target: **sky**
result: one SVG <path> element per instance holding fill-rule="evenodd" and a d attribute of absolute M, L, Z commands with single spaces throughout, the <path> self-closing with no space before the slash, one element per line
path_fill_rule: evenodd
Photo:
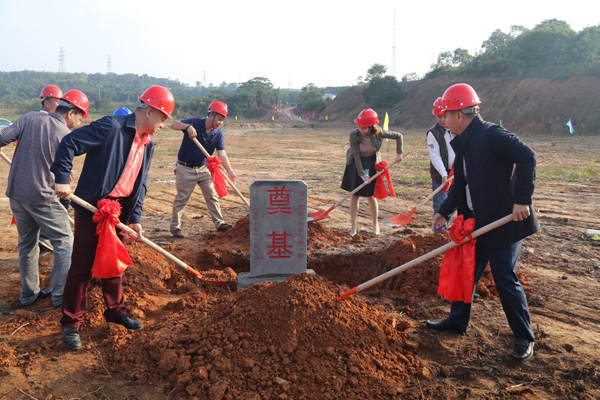
<path fill-rule="evenodd" d="M 400 79 L 409 72 L 421 76 L 429 71 L 441 52 L 462 48 L 474 55 L 497 28 L 508 34 L 512 25 L 521 25 L 531 29 L 546 19 L 564 20 L 576 31 L 600 24 L 600 3 L 588 0 L 558 1 L 554 0 L 450 1 L 424 0 L 317 1 L 233 0 L 220 2 L 200 0 L 85 0 L 52 1 L 44 0 L 0 0 L 0 71 L 30 70 L 56 72 L 60 69 L 59 56 L 62 48 L 65 72 L 134 74 L 173 79 L 194 86 L 199 82 L 203 85 L 242 82 L 258 77 L 268 78 L 275 87 L 299 89 L 311 83 L 319 87 L 354 85 L 374 63 L 387 66 L 387 73 Z"/>

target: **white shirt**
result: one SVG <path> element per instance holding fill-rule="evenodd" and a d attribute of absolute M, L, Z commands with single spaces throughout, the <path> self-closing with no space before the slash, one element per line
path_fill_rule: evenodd
<path fill-rule="evenodd" d="M 434 167 L 443 178 L 448 176 L 445 166 L 441 157 L 440 152 L 439 144 L 430 130 L 427 135 L 427 141 L 430 158 L 431 162 Z M 448 152 L 448 163 L 450 168 L 452 167 L 455 158 L 455 154 L 453 149 L 450 144 L 450 142 L 456 135 L 451 134 L 449 130 L 446 130 L 444 136 Z"/>

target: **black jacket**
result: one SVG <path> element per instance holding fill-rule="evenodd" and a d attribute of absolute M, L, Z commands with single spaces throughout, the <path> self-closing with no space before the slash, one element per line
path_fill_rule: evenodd
<path fill-rule="evenodd" d="M 535 181 L 536 155 L 529 147 L 519 140 L 517 136 L 502 127 L 482 120 L 480 116 L 476 116 L 461 135 L 454 138 L 451 143 L 456 155 L 454 164 L 455 172 L 455 181 L 448 196 L 439 209 L 439 213 L 447 218 L 456 210 L 466 218 L 475 217 L 477 229 L 512 213 L 513 204 L 530 205 L 531 216 L 523 221 L 509 223 L 479 237 L 478 241 L 488 249 L 496 249 L 509 245 L 538 231 L 539 223 L 531 205 Z M 466 189 L 467 179 L 473 206 L 473 215 L 467 205 Z M 466 162 L 466 179 L 462 161 Z"/>

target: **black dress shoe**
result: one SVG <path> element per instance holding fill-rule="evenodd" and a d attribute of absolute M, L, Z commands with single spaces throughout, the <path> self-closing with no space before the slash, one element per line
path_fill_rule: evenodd
<path fill-rule="evenodd" d="M 462 329 L 450 324 L 444 320 L 440 321 L 433 321 L 429 320 L 426 322 L 426 326 L 430 328 L 441 332 L 445 332 L 449 331 L 457 333 L 465 333 L 466 331 Z"/>
<path fill-rule="evenodd" d="M 143 328 L 143 324 L 138 321 L 133 319 L 127 315 L 125 314 L 118 319 L 114 321 L 110 321 L 110 322 L 121 325 L 130 330 L 134 330 L 135 331 L 139 330 Z"/>
<path fill-rule="evenodd" d="M 232 227 L 232 225 L 225 223 L 223 223 L 216 229 L 217 231 L 222 232 L 226 231 Z"/>
<path fill-rule="evenodd" d="M 70 349 L 76 350 L 81 348 L 82 346 L 80 337 L 79 332 L 77 327 L 61 327 L 62 341 L 64 345 Z"/>
<path fill-rule="evenodd" d="M 43 299 L 47 298 L 51 296 L 51 290 L 48 286 L 47 288 L 41 289 L 38 296 L 38 299 Z"/>
<path fill-rule="evenodd" d="M 530 342 L 525 339 L 517 339 L 514 347 L 513 358 L 519 362 L 527 360 L 533 356 L 533 352 L 534 342 Z"/>

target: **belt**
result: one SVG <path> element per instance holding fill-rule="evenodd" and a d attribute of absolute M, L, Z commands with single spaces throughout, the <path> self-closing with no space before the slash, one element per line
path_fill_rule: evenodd
<path fill-rule="evenodd" d="M 180 160 L 177 160 L 177 164 L 179 164 L 185 166 L 189 168 L 194 168 L 194 169 L 202 167 L 203 166 L 198 166 L 190 164 L 187 163 Z"/>

